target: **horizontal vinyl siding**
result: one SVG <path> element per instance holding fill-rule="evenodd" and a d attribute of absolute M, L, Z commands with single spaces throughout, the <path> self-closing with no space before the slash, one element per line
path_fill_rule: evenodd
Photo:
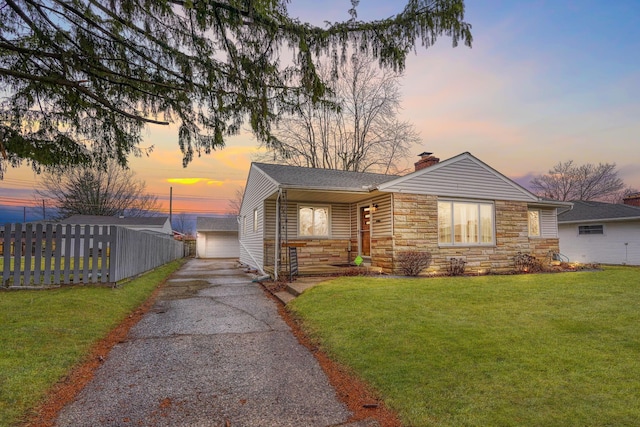
<path fill-rule="evenodd" d="M 252 166 L 247 183 L 240 214 L 239 234 L 242 245 L 240 247 L 240 261 L 245 264 L 259 268 L 263 268 L 264 260 L 264 228 L 263 224 L 264 214 L 264 199 L 271 195 L 277 190 L 277 186 L 259 170 Z M 254 233 L 254 209 L 258 209 L 258 220 L 257 229 Z M 243 224 L 246 224 L 246 229 L 243 229 Z"/>
<path fill-rule="evenodd" d="M 287 212 L 287 237 L 289 240 L 294 239 L 298 239 L 298 206 L 330 206 L 330 233 L 329 238 L 334 239 L 348 239 L 350 236 L 350 204 L 315 203 L 288 201 Z M 302 237 L 299 239 L 310 239 L 307 237 Z M 283 234 L 282 239 L 286 238 Z"/>
<path fill-rule="evenodd" d="M 351 227 L 350 234 L 350 239 L 355 242 L 357 242 L 359 238 L 359 230 L 358 226 L 359 216 L 359 211 L 358 204 L 354 203 L 349 205 L 350 213 L 350 223 Z"/>
<path fill-rule="evenodd" d="M 442 196 L 468 198 L 526 201 L 533 200 L 525 191 L 506 181 L 495 173 L 470 159 L 466 158 L 434 170 L 423 173 L 419 172 L 414 176 L 389 187 L 384 187 L 384 191 L 402 192 L 416 194 L 430 194 Z"/>
<path fill-rule="evenodd" d="M 596 222 L 569 224 L 559 224 L 560 246 L 560 252 L 569 258 L 571 262 L 589 263 L 593 262 L 611 264 L 640 265 L 640 221 L 631 221 L 627 222 Z M 603 234 L 580 235 L 578 230 L 580 225 L 603 225 Z"/>
<path fill-rule="evenodd" d="M 372 215 L 372 219 L 373 221 L 371 229 L 372 237 L 392 236 L 392 216 L 391 195 L 387 194 L 374 198 L 371 203 L 379 205 L 377 209 Z"/>
<path fill-rule="evenodd" d="M 548 238 L 558 238 L 557 218 L 557 214 L 556 209 L 540 209 L 540 217 L 541 237 Z"/>
<path fill-rule="evenodd" d="M 276 219 L 276 200 L 267 200 L 264 204 L 265 208 L 264 223 L 264 239 L 275 239 Z"/>

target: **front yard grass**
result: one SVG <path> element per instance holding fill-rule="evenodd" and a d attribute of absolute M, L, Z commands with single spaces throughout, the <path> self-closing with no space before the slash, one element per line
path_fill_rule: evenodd
<path fill-rule="evenodd" d="M 303 321 L 304 328 L 332 356 L 374 387 L 407 426 L 513 426 L 517 425 L 558 426 L 640 426 L 640 267 L 606 267 L 604 271 L 532 275 L 413 279 L 378 279 L 367 277 L 340 278 L 311 289 L 289 304 L 290 310 Z"/>
<path fill-rule="evenodd" d="M 145 301 L 159 284 L 182 265 L 182 261 L 178 260 L 154 270 L 116 288 L 100 286 L 71 286 L 45 291 L 8 291 L 0 292 L 0 380 L 0 426 L 15 425 L 46 396 L 47 391 L 85 357 L 93 345 L 103 338 L 131 312 Z"/>

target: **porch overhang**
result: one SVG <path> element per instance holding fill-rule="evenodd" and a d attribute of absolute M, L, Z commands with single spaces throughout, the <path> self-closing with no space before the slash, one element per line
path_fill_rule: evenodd
<path fill-rule="evenodd" d="M 295 186 L 285 185 L 279 187 L 287 192 L 287 197 L 288 201 L 322 203 L 357 203 L 385 193 L 376 190 L 367 188 L 359 190 L 352 189 L 352 190 L 320 188 L 316 189 L 305 187 L 304 188 Z M 274 192 L 267 200 L 276 200 L 278 196 L 278 192 Z"/>

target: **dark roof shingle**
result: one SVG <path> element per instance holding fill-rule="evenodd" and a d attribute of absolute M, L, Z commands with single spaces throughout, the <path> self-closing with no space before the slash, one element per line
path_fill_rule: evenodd
<path fill-rule="evenodd" d="M 238 231 L 238 224 L 237 217 L 233 216 L 234 217 L 196 217 L 196 230 L 201 232 L 206 231 L 230 231 L 228 232 Z"/>
<path fill-rule="evenodd" d="M 374 187 L 382 183 L 398 178 L 398 175 L 391 175 L 372 173 L 347 171 L 327 169 L 301 167 L 295 166 L 261 163 L 254 163 L 254 165 L 280 184 L 287 186 L 355 191 L 362 191 L 370 187 Z"/>
<path fill-rule="evenodd" d="M 558 215 L 558 222 L 590 221 L 610 219 L 617 220 L 625 218 L 633 218 L 640 219 L 640 207 L 636 207 L 623 204 L 618 204 L 590 201 L 573 201 L 573 209 L 563 212 Z"/>

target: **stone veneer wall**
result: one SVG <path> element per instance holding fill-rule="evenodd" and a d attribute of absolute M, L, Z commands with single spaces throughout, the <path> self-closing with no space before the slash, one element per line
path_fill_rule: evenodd
<path fill-rule="evenodd" d="M 345 264 L 349 262 L 349 239 L 332 239 L 302 240 L 288 239 L 288 245 L 297 247 L 298 259 L 298 265 L 302 267 L 318 265 L 337 264 Z M 274 240 L 266 240 L 265 243 L 268 248 L 272 248 L 274 244 Z M 351 253 L 351 262 L 357 254 Z M 286 251 L 282 251 L 283 258 Z"/>
<path fill-rule="evenodd" d="M 437 196 L 396 193 L 394 197 L 394 238 L 372 240 L 372 265 L 381 267 L 387 273 L 400 274 L 400 267 L 394 263 L 395 255 L 403 251 L 411 250 L 428 251 L 433 255 L 433 262 L 428 271 L 441 273 L 446 271 L 450 257 L 466 259 L 466 271 L 470 273 L 476 272 L 489 273 L 511 272 L 514 268 L 513 256 L 519 251 L 533 255 L 544 261 L 549 250 L 559 252 L 559 240 L 555 238 L 528 238 L 528 210 L 526 202 L 495 201 L 495 213 L 496 246 L 447 247 L 439 248 L 437 243 L 438 239 L 437 216 Z"/>

